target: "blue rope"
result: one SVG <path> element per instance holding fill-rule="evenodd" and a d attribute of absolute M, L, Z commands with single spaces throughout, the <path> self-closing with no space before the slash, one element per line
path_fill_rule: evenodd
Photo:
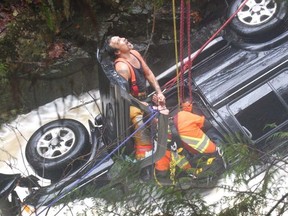
<path fill-rule="evenodd" d="M 149 106 L 149 109 L 152 114 L 146 122 L 138 128 L 129 136 L 121 143 L 112 151 L 97 164 L 93 167 L 91 168 L 89 172 L 80 177 L 78 181 L 75 181 L 70 190 L 75 187 L 75 186 L 80 180 L 86 176 L 95 169 L 102 164 L 105 160 L 109 158 L 121 147 L 131 138 L 133 137 L 135 133 L 136 133 L 140 130 L 153 119 L 159 114 L 159 111 L 157 110 L 151 109 L 153 108 Z M 61 194 L 57 197 L 48 205 L 38 214 L 40 215 L 45 210 L 50 207 L 65 196 L 65 192 L 64 194 Z M 37 212 L 36 215 L 38 215 Z"/>

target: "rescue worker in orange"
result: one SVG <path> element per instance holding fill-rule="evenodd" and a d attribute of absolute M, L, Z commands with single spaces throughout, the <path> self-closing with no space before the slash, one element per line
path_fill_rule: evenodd
<path fill-rule="evenodd" d="M 147 94 L 146 79 L 155 90 L 155 97 L 158 105 L 165 108 L 165 98 L 157 81 L 154 74 L 148 66 L 139 52 L 133 49 L 133 44 L 130 43 L 126 38 L 117 36 L 107 37 L 105 49 L 114 61 L 114 65 L 116 72 L 129 82 L 130 90 L 131 95 L 142 101 L 147 98 Z M 145 158 L 146 153 L 152 150 L 151 138 L 150 133 L 148 129 L 144 129 L 139 131 L 135 134 L 134 138 L 135 148 L 135 153 L 136 159 L 140 159 Z M 130 106 L 130 118 L 136 130 L 142 124 L 144 124 L 143 120 L 143 112 L 138 108 L 134 106 Z M 143 102 L 144 105 L 149 105 L 145 102 Z"/>
<path fill-rule="evenodd" d="M 205 117 L 197 115 L 192 113 L 192 102 L 186 99 L 183 102 L 181 106 L 182 110 L 177 113 L 173 118 L 172 122 L 169 125 L 168 141 L 168 145 L 171 149 L 167 149 L 165 154 L 160 160 L 155 163 L 155 174 L 158 176 L 166 176 L 171 170 L 171 162 L 174 161 L 174 165 L 178 166 L 182 170 L 188 170 L 192 168 L 197 168 L 198 164 L 192 164 L 186 157 L 187 155 L 183 154 L 183 150 L 187 152 L 191 155 L 200 155 L 198 154 L 213 155 L 217 152 L 217 147 L 202 130 L 205 121 Z M 175 127 L 174 129 L 178 135 L 179 141 L 173 138 L 173 127 Z"/>

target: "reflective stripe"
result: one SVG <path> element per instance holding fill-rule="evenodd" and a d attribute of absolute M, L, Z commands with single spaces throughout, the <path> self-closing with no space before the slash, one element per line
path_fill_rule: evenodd
<path fill-rule="evenodd" d="M 172 152 L 172 159 L 176 160 L 175 161 L 175 164 L 182 169 L 184 169 L 189 163 L 189 161 L 184 157 L 186 156 L 181 156 L 176 152 Z"/>
<path fill-rule="evenodd" d="M 171 142 L 173 140 L 171 139 L 167 138 L 167 143 Z M 171 131 L 169 126 L 168 129 L 168 134 L 171 134 Z"/>
<path fill-rule="evenodd" d="M 134 147 L 138 150 L 151 150 L 152 149 L 152 145 L 137 145 Z"/>
<path fill-rule="evenodd" d="M 205 152 L 209 144 L 210 139 L 209 138 L 206 134 L 203 134 L 201 138 L 196 138 L 188 136 L 180 135 L 181 138 L 183 142 L 184 142 L 201 153 Z"/>

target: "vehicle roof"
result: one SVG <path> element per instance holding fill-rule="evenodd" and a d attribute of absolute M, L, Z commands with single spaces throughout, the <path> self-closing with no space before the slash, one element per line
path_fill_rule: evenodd
<path fill-rule="evenodd" d="M 192 69 L 192 77 L 197 88 L 201 91 L 203 95 L 212 106 L 216 106 L 223 103 L 230 98 L 245 88 L 263 78 L 276 72 L 271 69 L 287 61 L 288 53 L 288 41 L 282 45 L 269 50 L 261 51 L 255 51 L 243 50 L 229 44 L 218 50 L 198 64 Z"/>

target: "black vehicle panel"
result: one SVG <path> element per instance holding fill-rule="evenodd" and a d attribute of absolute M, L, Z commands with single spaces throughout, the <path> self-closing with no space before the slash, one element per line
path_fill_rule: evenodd
<path fill-rule="evenodd" d="M 281 130 L 282 131 L 286 130 L 288 123 L 287 91 L 283 91 L 288 89 L 285 81 L 279 82 L 279 79 L 287 80 L 288 76 L 287 69 L 273 78 L 271 80 L 256 86 L 245 94 L 237 98 L 230 103 L 222 107 L 217 111 L 223 121 L 230 126 L 228 127 L 235 133 L 241 131 L 249 141 L 250 139 L 254 143 L 261 143 L 265 139 L 266 139 L 274 133 Z M 282 95 L 287 98 L 283 99 Z"/>
<path fill-rule="evenodd" d="M 288 115 L 287 110 L 285 107 L 277 97 L 267 83 L 259 88 L 245 96 L 239 100 L 229 106 L 229 108 L 232 113 L 241 125 L 248 129 L 252 135 L 252 140 L 256 140 L 260 138 L 270 131 L 284 122 L 288 119 Z"/>
<path fill-rule="evenodd" d="M 113 63 L 109 59 L 105 58 L 99 58 L 99 63 L 98 67 L 100 72 L 99 75 L 99 89 L 101 97 L 101 105 L 102 113 L 104 120 L 105 124 L 103 128 L 103 139 L 105 143 L 109 143 L 109 150 L 113 149 L 130 134 L 129 126 L 131 125 L 129 116 L 130 114 L 129 109 L 130 105 L 129 103 L 129 99 L 123 100 L 126 97 L 125 94 L 128 84 L 126 80 L 118 74 L 114 69 Z M 132 140 L 128 140 L 127 143 L 128 148 L 126 148 L 127 152 L 131 150 Z"/>
<path fill-rule="evenodd" d="M 281 62 L 287 61 L 288 43 L 287 43 L 282 46 L 268 51 L 254 52 L 236 49 L 236 47 L 228 46 L 225 53 L 221 52 L 208 61 L 203 62 L 203 64 L 197 66 L 192 72 L 195 84 L 206 98 L 209 103 L 213 106 L 217 106 L 234 93 L 250 82 L 259 78 L 257 77 L 268 76 L 266 73 L 275 72 L 270 70 Z"/>
<path fill-rule="evenodd" d="M 270 81 L 271 84 L 280 95 L 283 99 L 285 102 L 287 107 L 288 105 L 288 83 L 287 85 L 288 77 L 288 70 L 287 68 L 284 72 L 278 75 Z"/>

